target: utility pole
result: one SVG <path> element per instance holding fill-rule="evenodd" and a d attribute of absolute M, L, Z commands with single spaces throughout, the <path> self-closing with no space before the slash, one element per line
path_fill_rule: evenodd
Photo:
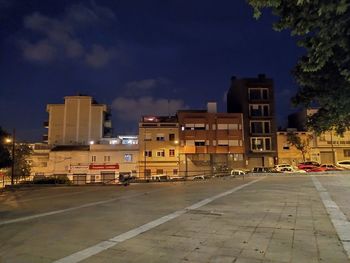
<path fill-rule="evenodd" d="M 15 129 L 13 129 L 12 142 L 12 162 L 11 177 L 11 185 L 14 185 L 14 177 L 15 161 Z"/>

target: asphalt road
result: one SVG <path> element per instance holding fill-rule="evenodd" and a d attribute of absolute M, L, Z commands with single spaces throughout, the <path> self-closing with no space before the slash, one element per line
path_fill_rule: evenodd
<path fill-rule="evenodd" d="M 234 178 L 222 178 L 200 181 L 139 184 L 133 184 L 127 187 L 113 186 L 50 187 L 2 192 L 0 196 L 0 262 L 92 262 L 227 262 L 244 263 L 267 262 L 271 263 L 288 262 L 302 263 L 307 262 L 349 262 L 350 246 L 350 174 L 308 176 L 299 175 Z"/>

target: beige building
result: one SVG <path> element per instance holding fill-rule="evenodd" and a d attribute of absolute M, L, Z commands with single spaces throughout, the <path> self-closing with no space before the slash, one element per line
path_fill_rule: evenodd
<path fill-rule="evenodd" d="M 326 164 L 331 163 L 329 164 L 335 163 L 342 160 L 350 160 L 350 131 L 346 131 L 342 136 L 338 135 L 334 132 L 326 132 L 316 137 L 315 146 L 315 150 L 317 157 L 318 162 Z"/>
<path fill-rule="evenodd" d="M 109 115 L 106 104 L 97 104 L 91 96 L 66 96 L 64 104 L 47 104 L 47 111 L 49 115 L 49 120 L 45 124 L 48 129 L 48 134 L 44 136 L 44 140 L 46 140 L 49 145 L 86 145 L 92 142 L 99 141 L 101 138 L 110 136 L 111 128 L 111 121 L 108 119 Z"/>
<path fill-rule="evenodd" d="M 41 163 L 37 162 L 33 163 L 32 175 L 63 177 L 68 177 L 74 184 L 97 183 L 101 182 L 106 183 L 117 183 L 120 174 L 129 174 L 136 177 L 138 176 L 138 160 L 139 150 L 137 144 L 94 144 L 92 145 L 64 145 L 53 147 L 47 154 L 49 158 Z"/>
<path fill-rule="evenodd" d="M 144 116 L 139 124 L 139 147 L 140 151 L 139 160 L 139 169 L 140 177 L 143 178 L 150 179 L 155 176 L 164 175 L 172 177 L 178 176 L 179 141 L 178 134 L 178 130 L 179 128 L 176 117 L 150 116 Z"/>
<path fill-rule="evenodd" d="M 285 163 L 293 165 L 296 165 L 304 161 L 302 152 L 288 142 L 288 132 L 286 131 L 277 132 L 277 141 L 278 163 L 280 164 Z M 315 140 L 314 136 L 312 132 L 305 132 L 293 131 L 293 133 L 297 135 L 305 145 L 305 153 L 304 155 L 305 161 L 318 161 L 317 154 L 314 150 L 315 144 Z"/>
<path fill-rule="evenodd" d="M 346 131 L 343 135 L 337 135 L 335 131 L 329 131 L 321 134 L 322 135 L 317 136 L 313 134 L 314 139 L 311 154 L 311 160 L 316 161 L 320 163 L 327 164 L 335 164 L 339 161 L 344 160 L 350 160 L 350 131 Z M 299 131 L 306 131 L 306 125 L 307 117 L 311 116 L 319 110 L 316 108 L 311 108 L 309 109 L 305 109 L 295 113 L 288 116 L 288 127 L 296 129 Z"/>

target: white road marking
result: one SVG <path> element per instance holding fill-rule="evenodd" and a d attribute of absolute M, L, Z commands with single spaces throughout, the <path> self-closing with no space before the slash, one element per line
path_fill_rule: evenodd
<path fill-rule="evenodd" d="M 338 206 L 332 199 L 327 191 L 315 176 L 312 176 L 312 180 L 315 186 L 328 213 L 331 219 L 332 223 L 347 254 L 350 259 L 350 223 L 345 215 Z"/>
<path fill-rule="evenodd" d="M 127 196 L 123 196 L 109 199 L 90 203 L 65 209 L 58 210 L 42 213 L 29 216 L 22 217 L 14 219 L 12 219 L 4 221 L 0 221 L 0 226 L 26 221 L 38 218 L 64 213 L 80 209 L 89 207 L 108 203 L 113 202 L 117 200 L 121 200 L 129 198 L 135 197 L 154 192 L 163 191 L 168 189 L 166 188 L 167 189 L 161 188 L 163 189 L 158 189 L 153 191 L 149 191 L 136 194 Z"/>
<path fill-rule="evenodd" d="M 112 238 L 101 242 L 93 246 L 87 248 L 83 250 L 79 251 L 61 259 L 55 261 L 52 263 L 74 263 L 79 262 L 90 257 L 110 248 L 122 242 L 132 238 L 139 235 L 160 225 L 178 217 L 186 213 L 187 211 L 196 209 L 205 205 L 215 200 L 233 193 L 241 189 L 257 182 L 265 178 L 265 177 L 255 180 L 243 185 L 239 186 L 227 191 L 203 200 L 183 209 L 179 210 L 167 215 L 145 224 L 124 233 L 118 235 Z"/>

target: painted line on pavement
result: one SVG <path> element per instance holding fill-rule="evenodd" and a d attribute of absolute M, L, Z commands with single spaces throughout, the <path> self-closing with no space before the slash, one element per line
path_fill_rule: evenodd
<path fill-rule="evenodd" d="M 80 209 L 94 206 L 108 203 L 116 201 L 135 197 L 155 192 L 168 190 L 168 188 L 164 189 L 158 189 L 153 191 L 149 191 L 136 194 L 127 196 L 123 196 L 109 199 L 95 202 L 88 203 L 83 205 L 73 207 L 65 209 L 58 210 L 42 213 L 29 216 L 22 217 L 14 219 L 12 219 L 4 221 L 0 221 L 0 226 L 26 221 L 38 218 L 64 213 Z"/>
<path fill-rule="evenodd" d="M 312 179 L 314 184 L 329 215 L 333 225 L 344 248 L 347 254 L 350 260 L 350 223 L 348 219 L 335 202 L 334 202 L 329 194 L 316 177 L 313 174 Z"/>
<path fill-rule="evenodd" d="M 55 261 L 52 263 L 75 263 L 79 262 L 99 253 L 127 240 L 137 236 L 156 227 L 180 216 L 191 210 L 194 210 L 203 206 L 218 199 L 238 191 L 265 178 L 264 177 L 239 186 L 232 189 L 211 197 L 203 200 L 183 209 L 179 210 L 167 215 L 145 224 L 126 232 L 87 248 Z"/>

